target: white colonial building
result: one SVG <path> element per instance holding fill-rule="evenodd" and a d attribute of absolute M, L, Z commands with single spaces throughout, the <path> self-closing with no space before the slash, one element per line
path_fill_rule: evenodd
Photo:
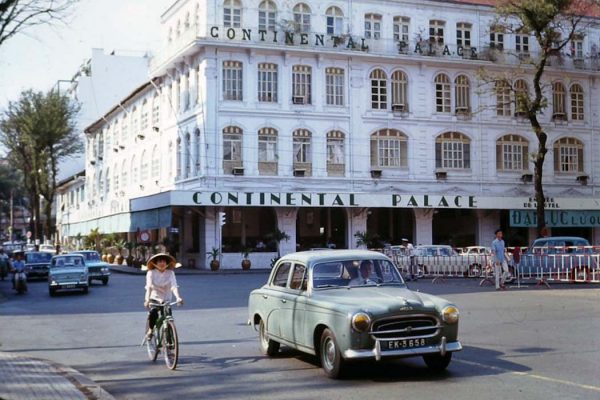
<path fill-rule="evenodd" d="M 515 105 L 512 89 L 498 90 L 481 82 L 482 73 L 507 75 L 516 92 L 531 90 L 532 69 L 526 61 L 537 56 L 535 40 L 526 33 L 513 34 L 494 27 L 493 7 L 460 2 L 389 0 L 320 1 L 230 0 L 178 0 L 162 16 L 163 43 L 152 62 L 150 81 L 136 88 L 87 129 L 86 205 L 69 224 L 69 236 L 100 226 L 101 232 L 146 233 L 144 241 L 159 242 L 166 237 L 177 243 L 184 263 L 204 267 L 208 250 L 222 247 L 225 267 L 238 267 L 242 249 L 251 248 L 254 265 L 266 266 L 275 249 L 271 234 L 279 229 L 291 237 L 281 242 L 281 252 L 324 246 L 356 247 L 356 233 L 377 234 L 383 242 L 397 243 L 405 236 L 416 244 L 489 245 L 496 227 L 503 227 L 509 244 L 527 244 L 535 234 L 531 154 L 538 147 L 535 136 Z M 544 182 L 553 233 L 576 234 L 600 242 L 600 219 L 596 178 L 600 174 L 598 97 L 600 28 L 591 17 L 585 24 L 585 33 L 549 65 L 544 79 L 549 106 L 541 117 L 549 138 Z"/>

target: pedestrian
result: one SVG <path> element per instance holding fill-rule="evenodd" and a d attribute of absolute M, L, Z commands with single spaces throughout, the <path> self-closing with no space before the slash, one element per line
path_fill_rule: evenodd
<path fill-rule="evenodd" d="M 148 325 L 149 329 L 146 333 L 146 338 L 151 339 L 152 335 L 152 331 L 159 315 L 159 308 L 152 306 L 155 305 L 170 302 L 174 294 L 177 302 L 182 305 L 183 301 L 180 295 L 174 271 L 176 265 L 176 261 L 174 257 L 166 253 L 158 253 L 150 258 L 147 264 L 147 268 L 144 306 L 149 309 L 148 316 Z"/>
<path fill-rule="evenodd" d="M 494 264 L 495 282 L 496 290 L 506 290 L 505 282 L 509 274 L 506 255 L 505 244 L 503 237 L 503 233 L 501 229 L 497 229 L 495 232 L 495 238 L 493 241 L 491 246 Z"/>
<path fill-rule="evenodd" d="M 418 278 L 418 267 L 415 262 L 414 257 L 414 246 L 409 242 L 407 238 L 402 238 L 402 244 L 404 245 L 406 254 L 409 259 L 409 280 L 414 280 L 415 282 Z"/>
<path fill-rule="evenodd" d="M 17 274 L 24 271 L 25 269 L 25 263 L 23 260 L 24 253 L 21 251 L 14 251 L 13 256 L 14 260 L 12 261 L 11 270 L 14 274 L 13 273 L 12 284 L 12 288 L 15 289 L 16 287 L 16 282 Z"/>
<path fill-rule="evenodd" d="M 8 272 L 10 268 L 9 262 L 9 258 L 2 247 L 0 247 L 0 279 L 3 280 L 8 274 Z"/>

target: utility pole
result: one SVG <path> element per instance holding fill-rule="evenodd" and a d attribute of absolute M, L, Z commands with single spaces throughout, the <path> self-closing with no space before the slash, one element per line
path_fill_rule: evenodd
<path fill-rule="evenodd" d="M 9 228 L 9 241 L 13 242 L 13 228 L 14 220 L 13 205 L 13 201 L 14 189 L 10 189 L 10 209 L 9 213 L 10 217 Z"/>

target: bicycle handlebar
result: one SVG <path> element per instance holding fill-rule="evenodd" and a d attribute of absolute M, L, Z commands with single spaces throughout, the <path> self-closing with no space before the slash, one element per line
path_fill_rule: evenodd
<path fill-rule="evenodd" d="M 177 301 L 164 303 L 161 303 L 153 302 L 151 299 L 149 303 L 150 306 L 154 306 L 163 307 L 167 305 L 171 306 L 180 304 L 182 304 Z"/>

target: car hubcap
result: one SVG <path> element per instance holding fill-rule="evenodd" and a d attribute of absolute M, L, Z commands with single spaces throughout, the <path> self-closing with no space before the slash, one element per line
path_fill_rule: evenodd
<path fill-rule="evenodd" d="M 332 369 L 335 361 L 335 345 L 332 340 L 328 338 L 324 345 L 324 363 L 327 369 Z"/>

